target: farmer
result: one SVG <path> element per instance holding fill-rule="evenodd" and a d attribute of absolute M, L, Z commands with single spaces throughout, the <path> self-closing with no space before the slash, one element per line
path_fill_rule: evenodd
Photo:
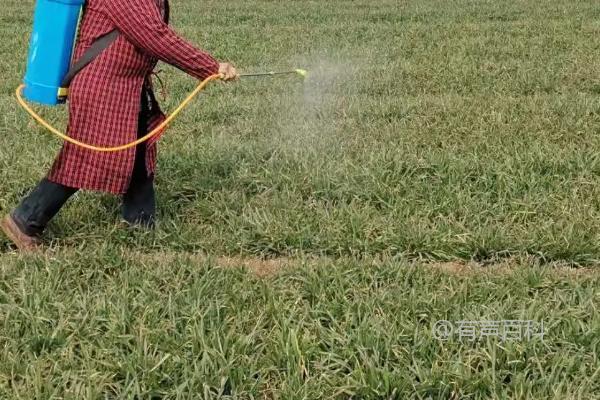
<path fill-rule="evenodd" d="M 228 63 L 219 63 L 210 55 L 198 49 L 180 37 L 168 26 L 169 14 L 168 0 L 87 0 L 74 57 L 76 61 L 99 38 L 116 29 L 119 33 L 117 39 L 75 77 L 70 85 L 68 135 L 76 139 L 96 146 L 111 147 L 134 141 L 160 124 L 165 118 L 158 105 L 153 92 L 150 76 L 158 60 L 171 64 L 200 80 L 219 72 L 224 80 L 237 79 L 237 71 Z M 29 250 L 39 246 L 41 236 L 47 225 L 71 196 L 80 189 L 105 192 L 122 195 L 122 216 L 128 224 L 152 227 L 155 219 L 155 195 L 153 182 L 157 155 L 156 139 L 127 150 L 111 153 L 92 151 L 68 143 L 64 144 L 47 176 L 21 202 L 15 210 L 1 221 L 0 227 L 19 249 Z"/>

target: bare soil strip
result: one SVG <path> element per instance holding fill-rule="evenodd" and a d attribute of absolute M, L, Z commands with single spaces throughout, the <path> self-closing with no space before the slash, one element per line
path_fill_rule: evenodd
<path fill-rule="evenodd" d="M 343 261 L 339 259 L 323 257 L 290 257 L 268 258 L 230 255 L 220 256 L 201 253 L 180 253 L 156 251 L 150 252 L 131 251 L 123 254 L 123 259 L 150 265 L 155 264 L 168 265 L 180 260 L 189 260 L 194 263 L 213 265 L 218 268 L 244 268 L 258 277 L 271 277 L 287 270 L 324 265 Z M 579 278 L 600 277 L 600 266 L 584 267 L 575 267 L 566 263 L 546 263 L 536 262 L 535 257 L 515 257 L 484 263 L 460 260 L 442 262 L 423 260 L 396 260 L 380 257 L 359 260 L 367 267 L 371 267 L 394 262 L 417 268 L 423 268 L 459 276 L 488 275 L 492 276 L 503 275 L 509 275 L 519 271 L 523 268 L 537 268 L 545 270 L 551 270 L 558 275 L 568 278 Z M 38 257 L 58 259 L 76 256 L 76 252 L 68 249 L 48 250 L 39 254 L 21 254 L 17 252 L 10 252 L 1 256 L 7 263 L 21 258 Z M 357 260 L 346 259 L 351 263 Z"/>

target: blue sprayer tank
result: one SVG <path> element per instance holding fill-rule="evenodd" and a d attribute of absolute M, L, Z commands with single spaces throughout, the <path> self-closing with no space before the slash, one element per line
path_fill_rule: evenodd
<path fill-rule="evenodd" d="M 62 80 L 69 70 L 80 14 L 85 0 L 37 0 L 34 16 L 34 23 L 30 43 L 26 75 L 24 80 L 25 88 L 23 92 L 24 97 L 31 101 L 48 105 L 59 105 L 58 92 Z"/>

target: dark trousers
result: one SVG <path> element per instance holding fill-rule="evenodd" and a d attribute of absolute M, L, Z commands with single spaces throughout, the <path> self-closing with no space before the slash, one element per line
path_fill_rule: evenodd
<path fill-rule="evenodd" d="M 32 191 L 28 196 L 23 199 L 17 208 L 13 211 L 12 216 L 16 223 L 23 232 L 31 236 L 40 236 L 50 221 L 59 211 L 72 195 L 80 189 L 66 186 L 52 182 L 44 178 Z M 136 147 L 135 161 L 130 184 L 123 197 L 122 214 L 123 218 L 131 224 L 137 224 L 149 227 L 153 226 L 155 215 L 155 195 L 152 175 L 148 176 L 145 162 L 146 144 L 142 143 Z M 139 119 L 138 128 L 138 138 L 146 134 L 148 126 L 148 109 L 145 101 L 142 101 L 142 108 Z"/>

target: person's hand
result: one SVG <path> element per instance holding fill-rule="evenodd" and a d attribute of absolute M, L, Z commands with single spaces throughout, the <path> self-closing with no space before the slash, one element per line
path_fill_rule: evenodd
<path fill-rule="evenodd" d="M 220 63 L 219 68 L 219 74 L 221 75 L 221 79 L 224 81 L 228 81 L 235 80 L 238 78 L 238 74 L 235 68 L 229 63 Z"/>

